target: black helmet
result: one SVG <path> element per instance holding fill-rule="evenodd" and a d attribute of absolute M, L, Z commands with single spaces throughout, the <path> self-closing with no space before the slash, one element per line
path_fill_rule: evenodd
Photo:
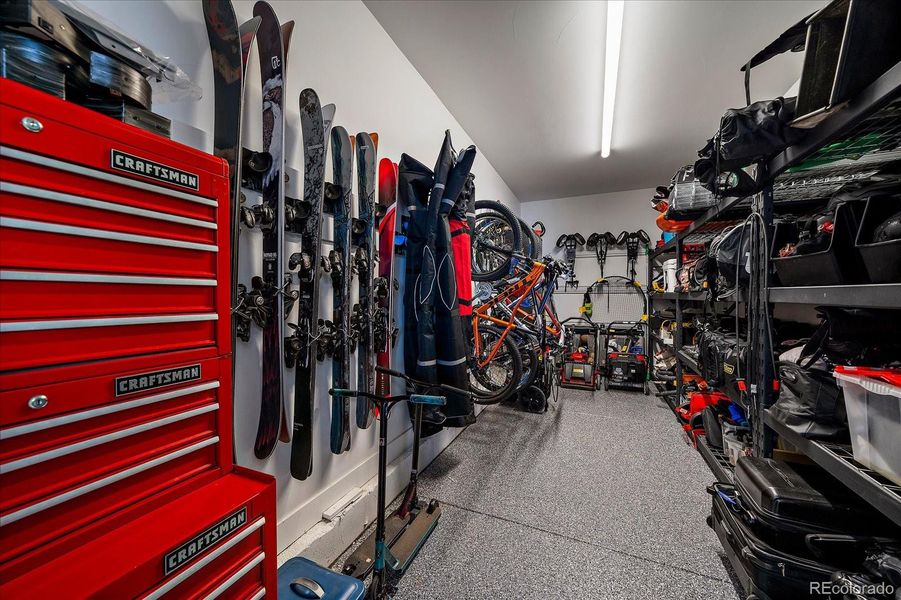
<path fill-rule="evenodd" d="M 897 212 L 876 227 L 874 231 L 873 240 L 875 243 L 884 242 L 901 239 L 901 212 Z"/>

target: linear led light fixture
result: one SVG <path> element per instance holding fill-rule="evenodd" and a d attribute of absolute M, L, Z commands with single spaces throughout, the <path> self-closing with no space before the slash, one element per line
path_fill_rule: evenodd
<path fill-rule="evenodd" d="M 606 35 L 605 65 L 604 78 L 602 125 L 601 155 L 604 159 L 610 155 L 612 137 L 613 121 L 620 53 L 625 0 L 607 0 Z"/>

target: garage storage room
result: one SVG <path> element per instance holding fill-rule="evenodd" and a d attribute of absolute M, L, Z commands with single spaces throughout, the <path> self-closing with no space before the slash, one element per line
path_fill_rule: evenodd
<path fill-rule="evenodd" d="M 0 0 L 0 599 L 469 600 L 901 600 L 901 1 L 892 0 Z"/>

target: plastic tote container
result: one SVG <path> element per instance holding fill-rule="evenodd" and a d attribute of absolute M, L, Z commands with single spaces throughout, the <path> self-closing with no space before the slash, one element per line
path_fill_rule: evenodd
<path fill-rule="evenodd" d="M 851 438 L 853 455 L 856 461 L 878 472 L 901 486 L 901 370 L 838 366 L 834 374 L 843 388 Z"/>

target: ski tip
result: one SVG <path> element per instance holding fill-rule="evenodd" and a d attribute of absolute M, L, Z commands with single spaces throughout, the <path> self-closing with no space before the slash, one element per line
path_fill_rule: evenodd
<path fill-rule="evenodd" d="M 333 103 L 331 103 L 321 107 L 322 118 L 324 123 L 326 122 L 331 123 L 334 119 L 336 112 L 336 105 Z"/>
<path fill-rule="evenodd" d="M 242 40 L 249 35 L 255 35 L 259 28 L 260 24 L 262 20 L 260 16 L 256 16 L 241 24 L 239 28 L 240 34 Z"/>
<path fill-rule="evenodd" d="M 292 33 L 295 26 L 295 21 L 291 20 L 282 24 L 281 27 L 282 37 L 284 41 L 290 38 Z"/>
<path fill-rule="evenodd" d="M 372 132 L 369 134 L 374 146 L 377 151 L 378 148 L 379 138 L 379 134 L 376 132 Z"/>

